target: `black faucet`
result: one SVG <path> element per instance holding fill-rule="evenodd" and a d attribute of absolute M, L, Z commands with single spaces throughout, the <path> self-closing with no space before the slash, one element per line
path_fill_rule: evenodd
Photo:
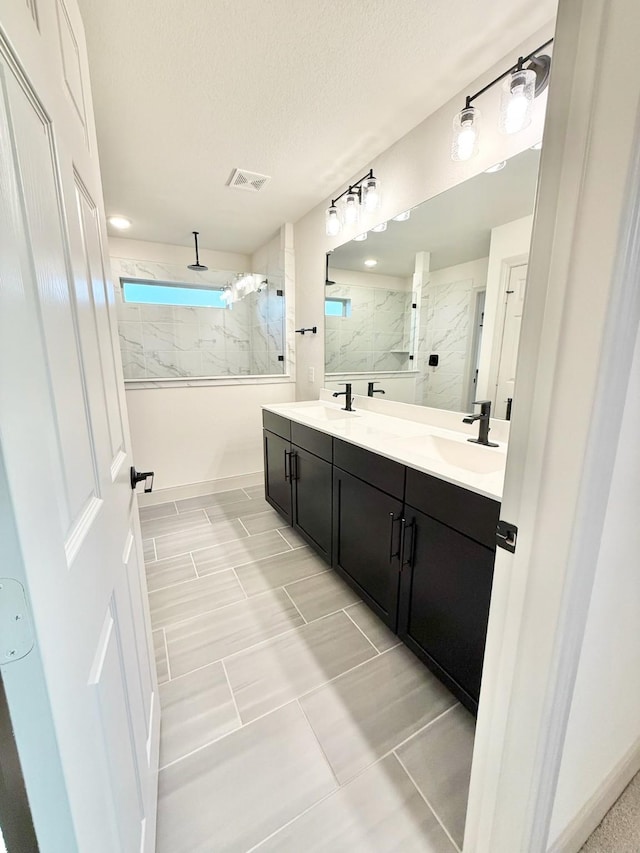
<path fill-rule="evenodd" d="M 471 424 L 475 421 L 479 421 L 479 434 L 477 439 L 469 438 L 468 442 L 477 443 L 485 446 L 496 447 L 500 445 L 489 441 L 488 436 L 490 429 L 489 425 L 491 409 L 491 401 L 474 401 L 474 405 L 480 405 L 481 409 L 479 415 L 469 415 L 463 418 L 463 423 L 467 424 Z"/>
<path fill-rule="evenodd" d="M 345 392 L 334 392 L 333 397 L 345 396 L 345 407 L 342 409 L 350 412 L 353 411 L 352 406 L 352 392 L 351 394 L 352 387 L 352 383 L 339 383 L 345 385 Z"/>
<path fill-rule="evenodd" d="M 368 392 L 367 392 L 369 397 L 373 397 L 375 393 L 383 394 L 384 396 L 385 391 L 381 389 L 374 389 L 374 385 L 378 383 L 371 381 L 368 384 Z"/>

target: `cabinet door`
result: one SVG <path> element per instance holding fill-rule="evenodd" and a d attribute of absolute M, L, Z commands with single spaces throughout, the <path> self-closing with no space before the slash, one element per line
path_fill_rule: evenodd
<path fill-rule="evenodd" d="M 264 438 L 265 498 L 290 524 L 292 519 L 291 513 L 292 505 L 291 480 L 291 447 L 290 442 L 266 430 L 263 434 Z"/>
<path fill-rule="evenodd" d="M 333 566 L 392 630 L 396 630 L 399 574 L 399 540 L 402 503 L 396 499 L 337 468 L 334 468 L 333 529 Z"/>
<path fill-rule="evenodd" d="M 426 663 L 472 712 L 476 713 L 479 696 L 491 591 L 495 552 L 410 507 L 406 507 L 399 614 L 399 635 L 416 654 Z"/>
<path fill-rule="evenodd" d="M 332 464 L 294 445 L 292 446 L 292 465 L 293 475 L 293 525 L 322 557 L 331 563 L 332 489 Z"/>

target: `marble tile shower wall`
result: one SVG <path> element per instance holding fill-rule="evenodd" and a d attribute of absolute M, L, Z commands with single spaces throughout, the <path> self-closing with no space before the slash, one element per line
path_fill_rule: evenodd
<path fill-rule="evenodd" d="M 125 380 L 217 376 L 280 374 L 284 372 L 284 362 L 279 360 L 284 346 L 284 297 L 276 294 L 283 286 L 275 279 L 259 293 L 252 294 L 237 303 L 230 309 L 136 304 L 123 302 L 121 287 L 116 287 L 116 309 Z M 119 275 L 163 281 L 176 280 L 166 268 L 155 270 L 158 265 L 146 264 L 143 272 L 135 261 L 120 261 Z"/>
<path fill-rule="evenodd" d="M 436 285 L 424 283 L 422 291 L 417 367 L 419 372 L 416 384 L 416 403 L 432 407 L 460 412 L 466 406 L 465 393 L 472 338 L 473 311 L 475 291 L 473 278 Z M 439 357 L 439 367 L 428 367 L 429 353 L 437 353 Z"/>
<path fill-rule="evenodd" d="M 407 292 L 377 288 L 356 287 L 336 284 L 327 290 L 327 298 L 351 299 L 351 317 L 325 317 L 325 368 L 328 373 L 342 372 L 395 371 L 408 369 L 411 346 L 411 294 Z"/>

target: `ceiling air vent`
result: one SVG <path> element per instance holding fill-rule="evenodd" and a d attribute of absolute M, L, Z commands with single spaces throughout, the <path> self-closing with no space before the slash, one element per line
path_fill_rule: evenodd
<path fill-rule="evenodd" d="M 240 169 L 235 169 L 230 179 L 229 184 L 230 187 L 244 190 L 252 192 L 258 192 L 272 179 L 268 176 Z"/>

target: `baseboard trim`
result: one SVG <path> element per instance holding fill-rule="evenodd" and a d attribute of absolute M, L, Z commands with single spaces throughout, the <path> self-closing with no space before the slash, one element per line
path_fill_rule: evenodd
<path fill-rule="evenodd" d="M 593 832 L 633 778 L 640 770 L 640 737 L 621 760 L 605 778 L 594 794 L 585 804 L 552 845 L 548 849 L 548 853 L 577 853 Z"/>
<path fill-rule="evenodd" d="M 150 494 L 138 493 L 138 500 L 139 506 L 149 506 L 161 503 L 193 497 L 263 484 L 264 480 L 263 471 L 251 473 L 181 485 L 158 490 Z"/>

